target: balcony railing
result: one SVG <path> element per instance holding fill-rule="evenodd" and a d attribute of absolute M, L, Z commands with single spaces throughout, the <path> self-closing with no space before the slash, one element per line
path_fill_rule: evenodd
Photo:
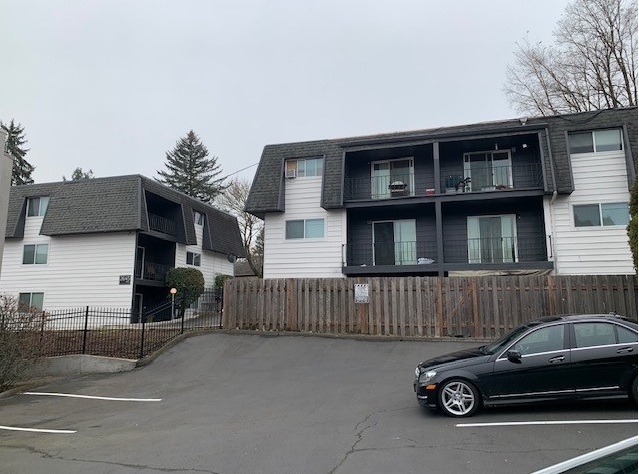
<path fill-rule="evenodd" d="M 447 263 L 496 264 L 548 261 L 546 235 L 540 234 L 535 236 L 519 237 L 496 237 L 446 241 L 444 249 L 444 258 Z"/>
<path fill-rule="evenodd" d="M 156 263 L 152 262 L 146 262 L 142 265 L 140 262 L 136 262 L 135 275 L 136 278 L 141 278 L 145 280 L 156 281 L 165 281 L 167 272 L 174 267 L 170 266 Z"/>
<path fill-rule="evenodd" d="M 177 235 L 177 226 L 175 221 L 159 215 L 149 213 L 149 229 L 151 230 L 169 235 Z"/>
<path fill-rule="evenodd" d="M 460 168 L 460 174 L 443 174 L 440 178 L 440 193 L 447 193 L 500 191 L 512 189 L 543 189 L 543 175 L 540 162 L 530 164 L 517 164 L 509 166 L 480 166 L 473 164 L 471 170 L 465 174 Z M 346 177 L 344 181 L 344 200 L 382 200 L 387 199 L 430 195 L 435 193 L 435 186 L 432 175 L 420 173 L 413 173 L 399 174 L 394 173 L 390 176 L 364 177 L 352 178 Z"/>
<path fill-rule="evenodd" d="M 415 187 L 416 175 L 412 173 L 402 174 L 395 173 L 391 176 L 386 176 L 355 178 L 345 178 L 345 197 L 347 200 L 351 199 L 386 199 L 398 197 L 415 196 Z"/>
<path fill-rule="evenodd" d="M 475 192 L 496 191 L 514 189 L 537 189 L 543 187 L 543 175 L 540 163 L 518 164 L 509 166 L 479 165 L 473 163 L 471 169 L 466 171 L 464 174 L 443 176 L 441 180 L 442 191 L 448 192 Z"/>
<path fill-rule="evenodd" d="M 446 241 L 444 249 L 444 263 L 483 264 L 499 264 L 548 261 L 545 234 L 531 237 L 504 237 L 482 238 Z M 403 242 L 377 243 L 372 245 L 353 243 L 344 245 L 345 266 L 411 265 L 429 265 L 438 263 L 436 245 L 432 242 L 411 241 Z"/>
<path fill-rule="evenodd" d="M 376 243 L 372 245 L 353 243 L 344 245 L 346 266 L 408 265 L 429 265 L 437 262 L 437 249 L 433 242 L 413 242 L 392 242 Z"/>

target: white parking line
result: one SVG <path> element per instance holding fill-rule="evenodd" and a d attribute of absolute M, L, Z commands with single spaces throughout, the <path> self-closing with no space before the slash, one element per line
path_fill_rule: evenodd
<path fill-rule="evenodd" d="M 72 430 L 61 430 L 45 429 L 25 428 L 5 426 L 0 425 L 0 430 L 20 431 L 29 432 L 43 433 L 62 434 L 73 434 L 78 431 Z"/>
<path fill-rule="evenodd" d="M 563 421 L 559 420 L 553 421 L 542 421 L 520 422 L 510 422 L 488 423 L 466 423 L 456 424 L 455 426 L 460 428 L 475 427 L 509 426 L 545 425 L 558 425 L 581 424 L 613 424 L 638 423 L 638 419 L 617 419 L 615 420 L 569 420 Z"/>
<path fill-rule="evenodd" d="M 23 392 L 24 395 L 47 396 L 67 397 L 74 398 L 93 399 L 97 400 L 118 401 L 124 401 L 147 402 L 158 402 L 163 400 L 160 398 L 131 398 L 113 397 L 91 396 L 87 395 L 67 394 L 63 393 L 43 392 Z"/>

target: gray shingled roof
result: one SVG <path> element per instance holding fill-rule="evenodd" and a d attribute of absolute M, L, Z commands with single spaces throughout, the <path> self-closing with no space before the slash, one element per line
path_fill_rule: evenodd
<path fill-rule="evenodd" d="M 413 145 L 434 142 L 485 137 L 507 133 L 539 133 L 542 140 L 544 164 L 548 174 L 547 179 L 549 186 L 553 186 L 552 173 L 558 193 L 572 193 L 572 179 L 566 141 L 566 133 L 571 131 L 623 126 L 627 129 L 634 169 L 629 171 L 637 172 L 637 107 L 626 108 L 546 117 L 528 118 L 523 126 L 519 118 L 506 120 L 404 132 L 398 132 L 364 136 L 313 141 L 270 145 L 265 146 L 246 204 L 246 211 L 262 218 L 268 212 L 284 212 L 284 164 L 287 159 L 323 156 L 325 160 L 323 186 L 321 202 L 324 208 L 331 209 L 343 207 L 342 196 L 344 157 L 345 152 L 388 146 Z M 546 145 L 547 137 L 551 150 Z M 550 193 L 556 189 L 547 189 Z"/>
<path fill-rule="evenodd" d="M 207 215 L 205 229 L 204 244 L 206 249 L 226 254 L 233 254 L 241 258 L 245 255 L 236 218 L 209 205 L 169 188 L 154 180 L 138 175 L 122 176 L 50 183 L 13 186 L 10 193 L 6 238 L 22 238 L 24 234 L 24 219 L 27 199 L 31 197 L 49 196 L 50 201 L 41 229 L 42 234 L 51 236 L 128 231 L 148 231 L 145 200 L 141 197 L 148 191 L 180 205 L 182 209 L 183 219 L 186 234 L 181 243 L 196 244 L 195 230 L 192 215 L 194 209 Z"/>

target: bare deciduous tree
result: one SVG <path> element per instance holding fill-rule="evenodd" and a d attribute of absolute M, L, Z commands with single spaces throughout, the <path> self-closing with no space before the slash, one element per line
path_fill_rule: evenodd
<path fill-rule="evenodd" d="M 45 316 L 43 312 L 22 303 L 12 296 L 0 293 L 0 392 L 10 387 L 20 380 L 29 376 L 31 370 L 40 358 L 40 352 L 42 332 L 45 322 Z"/>
<path fill-rule="evenodd" d="M 245 206 L 251 185 L 247 180 L 235 179 L 216 197 L 216 203 L 224 210 L 235 216 L 238 221 L 241 236 L 249 265 L 255 274 L 261 277 L 262 273 L 262 264 L 263 260 L 259 252 L 255 252 L 256 240 L 262 229 L 263 223 L 261 219 L 245 211 Z"/>
<path fill-rule="evenodd" d="M 549 115 L 637 105 L 637 4 L 629 0 L 576 0 L 567 6 L 553 33 L 555 40 L 554 45 L 545 46 L 540 42 L 532 42 L 527 38 L 517 45 L 514 65 L 508 66 L 504 91 L 515 110 L 536 115 Z"/>

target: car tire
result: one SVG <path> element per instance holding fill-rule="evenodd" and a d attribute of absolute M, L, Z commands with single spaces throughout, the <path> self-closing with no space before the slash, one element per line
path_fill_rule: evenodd
<path fill-rule="evenodd" d="M 628 394 L 628 395 L 630 402 L 636 406 L 638 401 L 638 386 L 637 375 L 635 375 L 629 387 Z"/>
<path fill-rule="evenodd" d="M 453 417 L 465 417 L 472 416 L 478 409 L 480 405 L 480 394 L 473 384 L 463 379 L 452 379 L 443 383 L 438 392 L 438 407 L 447 415 Z"/>

